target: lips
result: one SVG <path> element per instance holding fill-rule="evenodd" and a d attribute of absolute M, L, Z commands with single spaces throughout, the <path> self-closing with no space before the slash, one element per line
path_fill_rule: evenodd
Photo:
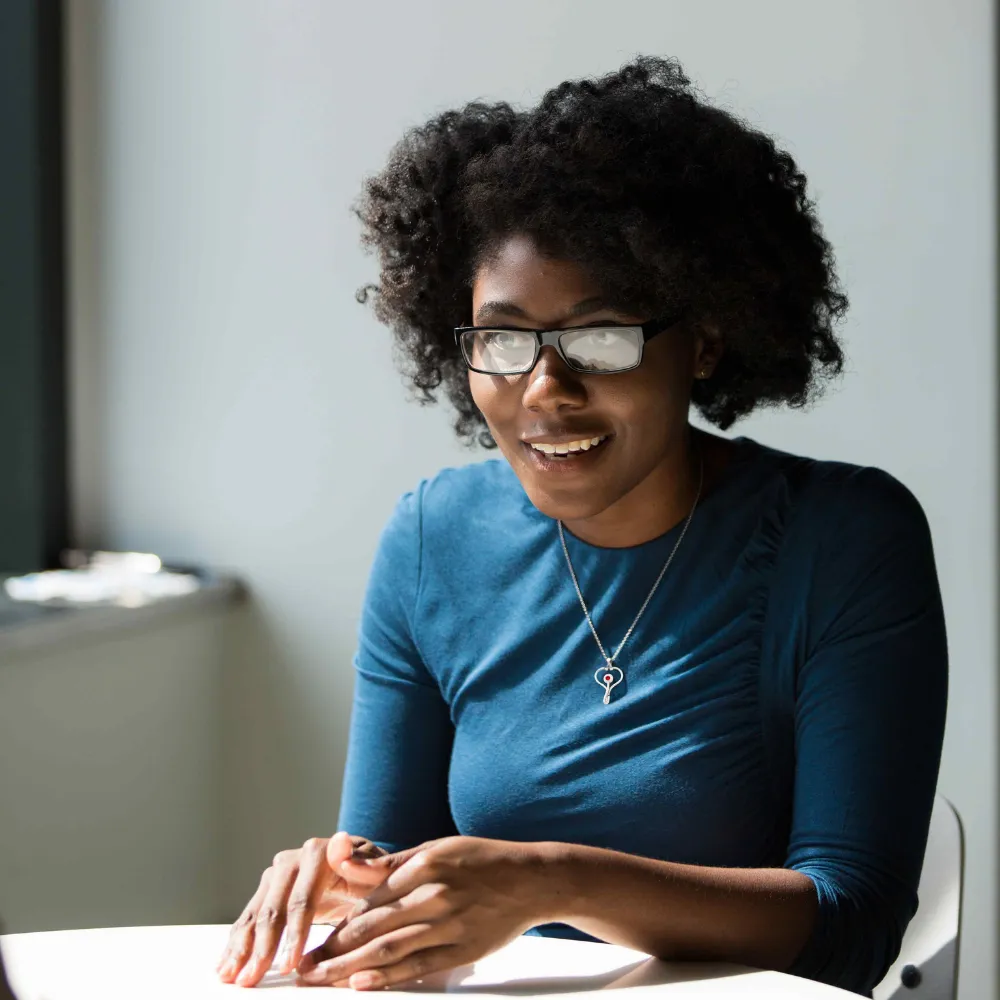
<path fill-rule="evenodd" d="M 599 434 L 590 438 L 582 437 L 567 438 L 560 441 L 552 438 L 530 442 L 525 441 L 521 442 L 529 463 L 539 472 L 566 473 L 573 471 L 582 471 L 590 465 L 600 460 L 613 440 L 613 435 Z"/>
<path fill-rule="evenodd" d="M 568 441 L 534 441 L 526 442 L 535 450 L 547 455 L 565 455 L 586 451 L 601 444 L 608 435 L 595 435 L 587 438 L 575 438 Z"/>

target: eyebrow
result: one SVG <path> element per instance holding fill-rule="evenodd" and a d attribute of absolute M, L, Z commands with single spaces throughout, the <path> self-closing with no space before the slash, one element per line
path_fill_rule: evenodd
<path fill-rule="evenodd" d="M 482 325 L 484 318 L 500 315 L 512 316 L 524 319 L 529 318 L 526 312 L 513 302 L 504 300 L 491 300 L 486 302 L 477 310 L 475 321 L 477 325 Z M 603 296 L 595 296 L 576 303 L 564 316 L 563 319 L 571 319 L 602 310 L 617 312 Z"/>

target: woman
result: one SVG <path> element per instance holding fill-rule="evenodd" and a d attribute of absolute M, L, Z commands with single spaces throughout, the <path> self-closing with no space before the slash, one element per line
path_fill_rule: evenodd
<path fill-rule="evenodd" d="M 880 470 L 801 458 L 692 428 L 690 406 L 721 430 L 763 405 L 803 406 L 843 364 L 833 326 L 847 308 L 801 172 L 769 138 L 699 98 L 675 62 L 642 57 L 613 75 L 557 86 L 530 112 L 477 103 L 443 114 L 405 136 L 358 206 L 366 243 L 381 259 L 375 314 L 395 331 L 413 383 L 429 400 L 442 388 L 456 410 L 458 434 L 498 448 L 503 458 L 443 472 L 403 497 L 381 538 L 362 614 L 347 768 L 337 836 L 278 855 L 234 930 L 219 970 L 226 981 L 259 982 L 288 926 L 283 967 L 309 982 L 381 987 L 475 960 L 525 932 L 610 941 L 669 959 L 716 959 L 793 972 L 867 995 L 893 961 L 913 911 L 938 769 L 946 706 L 946 637 L 928 527 L 916 499 Z M 321 948 L 302 956 L 309 921 L 346 919 Z"/>

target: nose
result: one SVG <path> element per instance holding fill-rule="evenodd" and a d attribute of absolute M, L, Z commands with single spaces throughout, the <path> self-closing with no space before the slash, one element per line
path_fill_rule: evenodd
<path fill-rule="evenodd" d="M 541 349 L 535 367 L 527 375 L 527 381 L 522 396 L 522 404 L 526 409 L 555 412 L 564 407 L 582 406 L 586 401 L 586 390 L 577 373 L 567 366 L 553 346 L 546 346 Z"/>

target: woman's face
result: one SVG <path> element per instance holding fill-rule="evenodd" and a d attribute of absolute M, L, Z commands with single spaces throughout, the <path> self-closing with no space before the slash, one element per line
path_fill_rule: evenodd
<path fill-rule="evenodd" d="M 582 374 L 567 367 L 553 347 L 543 347 L 531 373 L 499 377 L 469 371 L 471 392 L 492 434 L 535 506 L 548 516 L 572 523 L 599 517 L 649 489 L 659 489 L 684 466 L 690 391 L 697 365 L 705 365 L 701 342 L 676 326 L 646 343 L 640 367 L 618 374 Z M 544 258 L 528 237 L 510 237 L 475 275 L 472 291 L 473 325 L 550 329 L 605 323 L 641 323 L 654 317 L 618 313 L 600 301 L 599 291 L 575 263 Z M 536 443 L 561 444 L 602 437 L 599 445 L 566 457 L 548 455 L 532 447 Z"/>

